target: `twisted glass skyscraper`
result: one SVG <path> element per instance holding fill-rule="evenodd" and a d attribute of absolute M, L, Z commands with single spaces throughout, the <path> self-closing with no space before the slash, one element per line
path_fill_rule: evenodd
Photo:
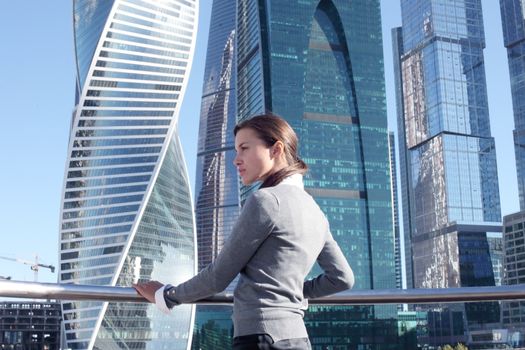
<path fill-rule="evenodd" d="M 485 45 L 481 0 L 401 0 L 402 28 L 394 30 L 398 100 L 398 118 L 400 150 L 405 235 L 411 244 L 412 265 L 406 270 L 413 271 L 412 282 L 415 288 L 439 288 L 494 285 L 495 281 L 489 239 L 501 239 L 501 220 L 495 146 L 490 130 L 483 53 Z M 453 315 L 446 331 L 433 335 L 449 342 L 465 341 L 464 319 L 461 315 L 466 313 L 469 329 L 476 329 L 499 321 L 499 309 L 496 303 L 479 304 L 471 303 L 459 308 Z M 429 333 L 433 336 L 432 324 Z"/>
<path fill-rule="evenodd" d="M 235 86 L 236 82 L 235 49 L 236 2 L 231 0 L 214 0 L 212 7 L 201 108 L 197 159 L 196 198 L 196 215 L 199 271 L 215 259 L 228 237 L 239 214 L 239 182 L 236 168 L 233 163 L 235 155 L 233 129 L 236 123 L 236 99 Z M 231 306 L 197 306 L 196 327 L 192 349 L 231 349 L 230 333 L 233 326 L 231 320 Z"/>
<path fill-rule="evenodd" d="M 213 3 L 208 44 L 201 111 L 197 161 L 196 198 L 196 216 L 198 241 L 199 269 L 203 268 L 213 261 L 222 247 L 236 220 L 239 210 L 238 190 L 239 184 L 236 168 L 233 163 L 235 155 L 233 129 L 236 123 L 235 68 L 235 1 L 221 0 L 215 0 Z"/>
<path fill-rule="evenodd" d="M 301 147 L 300 155 L 311 168 L 305 180 L 305 188 L 315 199 L 329 219 L 331 230 L 356 274 L 356 288 L 365 289 L 395 288 L 394 239 L 392 220 L 390 176 L 380 11 L 379 1 L 313 0 L 238 0 L 237 101 L 239 119 L 244 119 L 265 111 L 271 111 L 284 117 L 298 133 Z M 313 347 L 397 349 L 396 307 L 310 307 L 305 320 Z"/>
<path fill-rule="evenodd" d="M 75 110 L 72 118 L 61 210 L 60 245 L 60 283 L 127 286 L 140 279 L 155 279 L 177 284 L 192 276 L 196 269 L 195 231 L 188 177 L 177 131 L 177 123 L 180 106 L 186 87 L 194 50 L 198 13 L 198 0 L 75 0 L 74 5 L 75 50 L 78 69 Z M 150 304 L 85 302 L 62 302 L 66 348 L 75 349 L 187 349 L 192 332 L 193 306 L 183 306 L 170 316 L 161 314 Z"/>

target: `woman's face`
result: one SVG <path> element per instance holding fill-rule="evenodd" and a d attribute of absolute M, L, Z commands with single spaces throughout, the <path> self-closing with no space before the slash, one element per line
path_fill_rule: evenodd
<path fill-rule="evenodd" d="M 252 184 L 257 181 L 263 181 L 273 172 L 276 165 L 276 158 L 272 153 L 274 149 L 273 147 L 267 147 L 254 130 L 250 128 L 243 128 L 238 131 L 235 137 L 235 142 L 236 156 L 234 160 L 234 163 L 237 168 L 243 184 L 248 185 Z"/>

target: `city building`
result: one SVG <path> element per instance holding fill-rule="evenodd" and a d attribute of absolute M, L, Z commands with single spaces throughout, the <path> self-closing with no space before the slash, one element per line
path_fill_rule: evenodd
<path fill-rule="evenodd" d="M 228 0 L 214 0 L 212 6 L 202 98 L 197 157 L 196 186 L 196 203 L 195 208 L 198 249 L 198 265 L 200 271 L 215 259 L 228 237 L 239 214 L 239 181 L 236 168 L 233 163 L 235 155 L 233 129 L 236 123 L 236 103 L 235 78 L 236 74 L 235 57 L 236 2 Z M 231 319 L 232 308 L 228 306 L 203 306 L 197 306 L 192 349 L 212 350 L 231 349 L 231 330 L 233 326 Z"/>
<path fill-rule="evenodd" d="M 507 329 L 489 329 L 487 330 L 474 331 L 470 332 L 468 341 L 469 349 L 475 350 L 480 349 L 507 349 L 511 348 L 512 342 L 509 341 L 513 335 L 509 335 L 509 334 Z"/>
<path fill-rule="evenodd" d="M 514 138 L 517 175 L 519 196 L 520 210 L 525 210 L 525 84 L 523 84 L 525 77 L 525 6 L 522 0 L 500 0 L 500 6 L 502 23 L 504 40 L 504 45 L 507 49 L 507 53 L 514 115 L 514 123 L 515 129 L 513 133 Z"/>
<path fill-rule="evenodd" d="M 504 273 L 504 269 L 503 265 L 504 261 L 504 241 L 502 233 L 498 232 L 487 232 L 487 238 L 489 249 L 491 259 L 494 273 L 495 286 L 501 286 Z"/>
<path fill-rule="evenodd" d="M 7 350 L 58 350 L 60 347 L 60 334 L 61 312 L 60 303 L 53 301 L 41 302 L 39 301 L 25 300 L 23 301 L 6 301 L 0 302 L 0 348 Z"/>
<path fill-rule="evenodd" d="M 503 221 L 504 263 L 504 271 L 502 285 L 513 285 L 525 283 L 525 269 L 522 268 L 525 266 L 525 238 L 524 234 L 525 218 L 525 211 L 519 212 L 504 216 Z M 504 326 L 508 328 L 514 339 L 520 347 L 525 347 L 525 301 L 517 300 L 516 301 L 502 302 L 502 322 Z"/>
<path fill-rule="evenodd" d="M 421 349 L 426 348 L 423 346 L 418 346 L 418 339 L 427 336 L 427 313 L 423 311 L 398 311 L 398 335 L 403 349 Z"/>
<path fill-rule="evenodd" d="M 196 202 L 196 216 L 199 264 L 199 270 L 205 267 L 214 260 L 229 234 L 239 214 L 239 181 L 236 168 L 233 163 L 235 156 L 233 129 L 236 124 L 235 67 L 235 1 L 213 0 L 205 70 L 197 155 Z"/>
<path fill-rule="evenodd" d="M 108 1 L 76 0 L 73 7 L 74 39 L 78 75 L 77 80 L 75 107 L 72 118 L 61 206 L 59 282 L 95 285 L 128 286 L 137 281 L 153 279 L 175 284 L 190 278 L 196 271 L 196 241 L 192 201 L 186 167 L 177 132 L 180 105 L 186 88 L 194 51 L 198 17 L 198 0 L 155 1 L 151 0 L 120 0 Z M 190 305 L 180 306 L 174 314 L 164 315 L 150 303 L 114 303 L 87 301 L 63 301 L 62 307 L 66 348 L 73 349 L 160 348 L 187 349 L 192 335 L 194 308 Z"/>
<path fill-rule="evenodd" d="M 315 199 L 328 218 L 333 236 L 337 240 L 354 271 L 357 289 L 374 289 L 395 288 L 394 238 L 392 219 L 391 186 L 385 94 L 380 7 L 379 1 L 306 0 L 270 1 L 239 0 L 237 6 L 237 115 L 241 121 L 268 110 L 285 118 L 297 132 L 300 142 L 300 153 L 310 169 L 305 179 L 305 188 Z M 305 318 L 313 348 L 367 348 L 398 349 L 397 315 L 396 306 L 310 306 Z M 241 188 L 242 199 L 250 190 Z M 311 276 L 319 273 L 320 269 L 315 267 Z"/>
<path fill-rule="evenodd" d="M 407 288 L 414 288 L 412 258 L 411 230 L 412 220 L 409 218 L 412 213 L 410 202 L 411 198 L 408 194 L 410 177 L 408 163 L 409 156 L 406 144 L 405 119 L 400 117 L 404 112 L 404 104 L 402 91 L 403 83 L 403 78 L 400 73 L 402 70 L 400 54 L 403 52 L 403 44 L 402 29 L 399 27 L 392 29 L 391 33 L 393 54 L 395 90 L 396 92 L 396 108 L 397 116 L 398 144 L 400 184 L 400 196 L 402 212 L 403 227 L 404 249 L 405 254 L 404 256 L 405 278 Z"/>
<path fill-rule="evenodd" d="M 522 268 L 525 264 L 525 251 L 524 232 L 523 228 L 525 223 L 525 108 L 524 102 L 525 94 L 525 87 L 523 83 L 525 76 L 525 5 L 522 1 L 510 0 L 500 0 L 500 7 L 503 31 L 504 45 L 507 49 L 507 53 L 514 117 L 514 146 L 516 165 L 519 200 L 521 211 L 507 215 L 503 219 L 503 273 L 502 285 L 508 285 L 525 283 L 525 272 Z M 509 343 L 516 347 L 525 347 L 525 301 L 513 301 L 511 302 L 502 302 L 502 324 L 509 329 Z"/>
<path fill-rule="evenodd" d="M 389 132 L 388 136 L 389 152 L 390 159 L 391 179 L 392 203 L 392 211 L 394 234 L 394 240 L 395 248 L 394 246 L 396 286 L 397 289 L 403 289 L 404 287 L 402 262 L 403 258 L 401 248 L 401 240 L 399 222 L 399 215 L 397 187 L 397 177 L 396 173 L 397 169 L 396 157 L 395 136 L 393 132 Z"/>
<path fill-rule="evenodd" d="M 411 264 L 413 287 L 418 288 L 439 288 L 495 285 L 495 270 L 491 260 L 499 258 L 491 249 L 498 246 L 492 240 L 501 240 L 501 220 L 495 146 L 490 130 L 483 52 L 485 45 L 481 0 L 401 0 L 402 27 L 393 30 L 396 80 L 400 150 L 403 205 L 406 240 L 411 242 Z M 429 325 L 441 324 L 439 332 L 429 329 L 430 340 L 435 345 L 468 341 L 469 332 L 498 328 L 500 310 L 498 303 L 468 303 L 451 305 L 436 312 L 436 319 L 453 321 L 444 323 L 428 321 Z"/>

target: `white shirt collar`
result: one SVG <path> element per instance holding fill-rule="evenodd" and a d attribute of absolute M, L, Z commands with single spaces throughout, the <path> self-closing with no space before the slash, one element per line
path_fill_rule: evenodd
<path fill-rule="evenodd" d="M 303 179 L 303 175 L 298 173 L 292 175 L 287 177 L 280 182 L 280 184 L 284 184 L 293 185 L 298 187 L 302 189 L 304 189 Z"/>

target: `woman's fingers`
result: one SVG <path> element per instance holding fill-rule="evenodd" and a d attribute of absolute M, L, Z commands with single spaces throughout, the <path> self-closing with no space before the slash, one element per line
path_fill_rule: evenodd
<path fill-rule="evenodd" d="M 138 285 L 132 285 L 133 287 L 136 291 L 150 302 L 153 303 L 155 303 L 155 292 L 152 293 L 149 288 L 140 284 L 136 284 Z"/>
<path fill-rule="evenodd" d="M 155 292 L 162 287 L 163 287 L 163 284 L 157 281 L 148 281 L 148 282 L 133 284 L 132 283 L 132 287 L 141 295 L 146 298 L 149 302 L 154 303 L 155 303 Z"/>

